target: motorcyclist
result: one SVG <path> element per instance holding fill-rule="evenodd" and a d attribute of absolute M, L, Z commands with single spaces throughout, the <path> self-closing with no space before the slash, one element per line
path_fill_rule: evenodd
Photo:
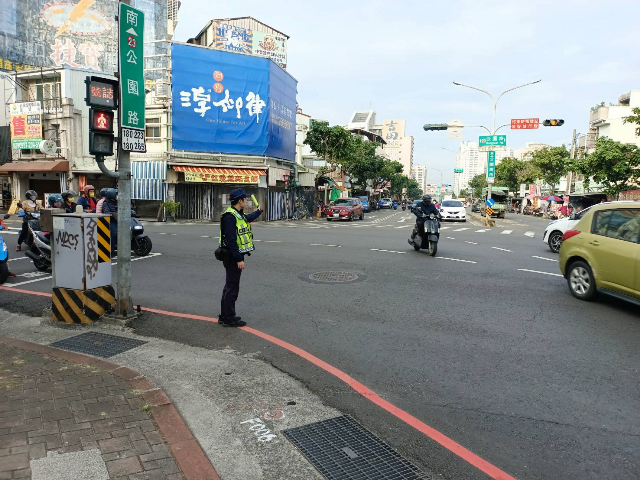
<path fill-rule="evenodd" d="M 78 205 L 82 205 L 84 213 L 95 213 L 96 208 L 95 189 L 93 185 L 87 184 L 84 188 L 84 192 L 81 192 L 81 196 L 78 200 Z"/>
<path fill-rule="evenodd" d="M 96 209 L 96 213 L 103 213 L 102 210 L 103 205 L 106 200 L 106 195 L 108 188 L 104 188 L 99 191 L 100 198 L 101 199 L 97 201 Z"/>
<path fill-rule="evenodd" d="M 117 248 L 118 220 L 118 205 L 117 200 L 118 190 L 110 187 L 106 192 L 106 199 L 102 206 L 102 214 L 111 214 L 110 227 L 112 251 Z"/>
<path fill-rule="evenodd" d="M 36 212 L 40 210 L 40 205 L 36 202 L 38 195 L 36 191 L 32 190 L 28 190 L 26 193 L 26 201 L 18 203 L 18 207 L 24 211 L 24 213 Z M 28 239 L 28 217 L 25 215 L 23 215 L 23 222 L 22 226 L 21 231 L 18 238 L 18 244 L 15 251 L 21 251 L 21 244 Z"/>
<path fill-rule="evenodd" d="M 59 194 L 54 194 L 49 196 L 48 200 L 48 204 L 49 208 L 56 209 L 64 208 L 63 205 L 64 205 L 64 201 L 61 195 Z"/>
<path fill-rule="evenodd" d="M 417 216 L 416 223 L 418 229 L 413 232 L 411 238 L 410 243 L 412 243 L 418 231 L 419 231 L 421 235 L 424 233 L 424 224 L 426 219 L 433 213 L 439 220 L 440 214 L 438 210 L 432 202 L 431 196 L 427 194 L 422 196 L 422 201 L 417 203 L 415 207 L 411 211 Z"/>
<path fill-rule="evenodd" d="M 75 213 L 76 207 L 77 205 L 74 200 L 77 194 L 74 190 L 67 190 L 61 193 L 61 197 L 63 198 L 63 208 L 65 209 L 65 213 Z"/>
<path fill-rule="evenodd" d="M 393 208 L 394 210 L 397 209 L 398 204 L 397 200 L 394 200 L 393 203 Z"/>

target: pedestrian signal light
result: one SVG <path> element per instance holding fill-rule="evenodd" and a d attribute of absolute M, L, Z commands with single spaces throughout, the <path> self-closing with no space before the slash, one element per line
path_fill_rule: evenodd
<path fill-rule="evenodd" d="M 545 121 L 544 119 L 543 125 L 547 127 L 552 126 L 561 126 L 564 124 L 564 120 L 562 119 L 546 119 Z"/>
<path fill-rule="evenodd" d="M 96 131 L 109 132 L 113 132 L 114 112 L 107 110 L 100 110 L 90 109 L 91 121 L 91 130 Z"/>
<path fill-rule="evenodd" d="M 447 130 L 449 125 L 445 124 L 426 124 L 422 128 L 426 131 L 430 131 Z"/>

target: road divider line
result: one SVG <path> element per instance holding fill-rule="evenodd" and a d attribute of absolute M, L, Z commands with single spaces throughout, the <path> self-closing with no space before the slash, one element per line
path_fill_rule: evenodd
<path fill-rule="evenodd" d="M 484 229 L 480 229 L 475 231 L 477 233 L 483 233 L 489 230 Z"/>
<path fill-rule="evenodd" d="M 535 255 L 531 257 L 534 258 L 549 261 L 554 262 L 558 262 L 558 260 L 554 259 L 552 259 L 544 257 L 536 256 Z"/>
<path fill-rule="evenodd" d="M 151 253 L 145 256 L 141 257 L 136 257 L 131 259 L 131 262 L 153 258 L 160 256 L 161 256 L 164 254 L 157 252 L 153 253 Z M 117 262 L 113 262 L 112 260 L 112 266 L 115 265 L 117 265 Z"/>
<path fill-rule="evenodd" d="M 310 244 L 310 246 L 322 246 L 326 247 L 341 248 L 341 246 L 340 245 L 330 244 Z"/>
<path fill-rule="evenodd" d="M 27 257 L 20 257 L 22 258 L 11 259 L 7 260 L 8 262 L 24 260 L 31 260 Z"/>
<path fill-rule="evenodd" d="M 452 231 L 457 232 L 468 230 L 469 228 L 467 227 L 463 227 L 465 228 L 459 228 Z"/>
<path fill-rule="evenodd" d="M 460 262 L 465 263 L 477 264 L 477 262 L 473 261 L 466 260 L 462 259 L 458 259 L 447 257 L 437 257 L 437 256 L 433 258 L 435 258 L 445 260 Z"/>
<path fill-rule="evenodd" d="M 554 273 L 539 271 L 527 269 L 517 269 L 520 271 L 545 275 L 552 276 L 563 277 L 563 275 Z"/>
<path fill-rule="evenodd" d="M 444 237 L 451 240 L 455 240 L 455 237 Z"/>
<path fill-rule="evenodd" d="M 524 233 L 524 235 L 532 238 L 535 237 L 535 232 L 531 231 L 528 231 Z"/>
<path fill-rule="evenodd" d="M 306 351 L 280 339 L 251 327 L 244 326 L 238 329 L 263 339 L 293 353 L 339 379 L 345 383 L 364 398 L 377 405 L 403 422 L 422 433 L 453 453 L 463 460 L 486 474 L 494 480 L 516 480 L 515 478 L 472 452 L 442 433 L 384 399 L 373 391 L 344 372 Z M 145 307 L 141 307 L 142 311 L 181 318 L 194 319 L 218 324 L 218 318 L 159 310 Z M 51 297 L 51 294 L 8 288 L 0 285 L 0 289 L 34 295 Z"/>
<path fill-rule="evenodd" d="M 478 245 L 478 243 L 470 241 L 466 241 L 464 242 L 470 244 L 474 245 Z"/>
<path fill-rule="evenodd" d="M 22 282 L 20 282 L 13 284 L 5 284 L 7 288 L 8 287 L 11 288 L 24 285 L 41 281 L 45 280 L 52 279 L 52 278 L 51 274 L 47 276 L 39 277 L 34 279 Z"/>
<path fill-rule="evenodd" d="M 500 250 L 498 251 L 512 252 L 511 250 L 498 247 L 490 247 L 493 249 Z"/>
<path fill-rule="evenodd" d="M 264 240 L 264 243 L 283 243 L 283 241 L 269 240 Z"/>
<path fill-rule="evenodd" d="M 514 231 L 512 230 L 503 230 L 501 233 L 501 234 L 506 235 L 510 234 Z"/>
<path fill-rule="evenodd" d="M 395 251 L 383 249 L 372 248 L 371 251 L 385 252 L 392 253 L 401 254 L 405 254 L 408 252 L 396 251 Z"/>

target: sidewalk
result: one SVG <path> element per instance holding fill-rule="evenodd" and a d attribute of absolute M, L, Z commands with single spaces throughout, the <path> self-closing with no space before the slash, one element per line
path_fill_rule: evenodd
<path fill-rule="evenodd" d="M 300 382 L 260 359 L 260 350 L 269 347 L 249 336 L 246 341 L 255 343 L 254 351 L 242 355 L 228 348 L 206 349 L 133 333 L 130 329 L 120 329 L 100 323 L 85 327 L 63 327 L 48 320 L 0 310 L 0 346 L 0 480 L 10 478 L 8 471 L 20 471 L 29 478 L 30 461 L 42 460 L 47 452 L 87 451 L 94 450 L 94 461 L 106 463 L 107 472 L 121 464 L 131 469 L 161 470 L 152 474 L 143 470 L 121 475 L 114 469 L 112 476 L 95 480 L 148 480 L 169 478 L 243 480 L 292 479 L 318 480 L 323 478 L 282 432 L 289 429 L 340 416 L 341 412 L 326 405 Z M 110 356 L 108 361 L 47 346 L 88 333 L 111 336 L 138 343 L 136 347 Z M 212 323 L 208 334 L 219 338 L 246 334 L 238 330 L 232 332 Z M 156 314 L 144 312 L 136 323 L 145 331 L 152 330 Z M 254 433 L 256 421 L 271 433 L 267 441 L 261 441 Z M 71 476 L 37 477 L 33 480 L 73 480 Z M 176 319 L 176 330 L 188 328 L 184 319 Z M 29 458 L 30 445 L 45 443 L 34 454 Z M 9 427 L 18 414 L 24 422 Z M 145 429 L 160 433 L 147 438 Z M 152 453 L 144 453 L 145 442 Z M 94 480 L 81 475 L 77 480 Z M 124 432 L 131 427 L 136 433 Z M 43 403 L 33 407 L 32 402 Z"/>
<path fill-rule="evenodd" d="M 32 478 L 36 480 L 94 480 L 119 479 L 137 480 L 220 479 L 166 395 L 138 373 L 126 368 L 87 356 L 0 336 L 0 479 Z"/>

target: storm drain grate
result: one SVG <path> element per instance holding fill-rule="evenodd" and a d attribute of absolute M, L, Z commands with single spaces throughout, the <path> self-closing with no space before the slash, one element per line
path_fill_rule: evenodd
<path fill-rule="evenodd" d="M 86 354 L 106 358 L 122 353 L 147 343 L 143 341 L 112 335 L 96 332 L 88 332 L 83 334 L 71 337 L 51 344 L 54 347 Z"/>
<path fill-rule="evenodd" d="M 322 283 L 331 284 L 344 284 L 358 282 L 366 279 L 367 277 L 364 273 L 349 271 L 323 271 L 319 272 L 305 272 L 299 275 L 299 278 L 305 281 L 318 284 Z"/>
<path fill-rule="evenodd" d="M 404 480 L 428 480 L 432 477 L 422 472 L 414 465 L 402 457 L 390 447 L 348 416 L 341 416 L 335 418 L 283 431 L 284 434 L 320 472 L 329 480 L 381 480 L 385 479 Z"/>

